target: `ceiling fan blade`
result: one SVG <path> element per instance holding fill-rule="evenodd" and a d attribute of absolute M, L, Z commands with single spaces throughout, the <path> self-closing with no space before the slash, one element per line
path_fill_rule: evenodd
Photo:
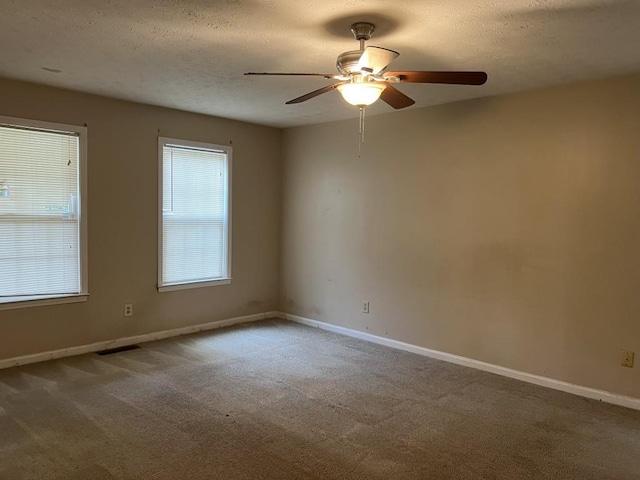
<path fill-rule="evenodd" d="M 383 91 L 380 98 L 385 102 L 394 108 L 399 109 L 407 107 L 413 105 L 415 101 L 401 92 L 397 89 L 388 84 L 387 84 L 385 89 Z"/>
<path fill-rule="evenodd" d="M 398 72 L 385 72 L 385 77 L 398 77 L 401 82 L 426 83 L 452 84 L 471 85 L 483 85 L 487 80 L 487 73 L 479 71 L 458 71 L 400 71 Z"/>
<path fill-rule="evenodd" d="M 243 74 L 245 75 L 277 76 L 318 76 L 323 77 L 327 79 L 336 77 L 336 74 L 308 73 L 283 73 L 261 72 L 248 72 Z"/>
<path fill-rule="evenodd" d="M 330 91 L 347 82 L 339 82 L 321 88 L 289 101 L 285 104 L 295 104 L 303 102 Z"/>
<path fill-rule="evenodd" d="M 375 75 L 385 69 L 395 58 L 399 56 L 399 53 L 392 50 L 374 46 L 367 46 L 363 52 L 358 62 L 357 69 L 362 70 L 368 73 Z"/>

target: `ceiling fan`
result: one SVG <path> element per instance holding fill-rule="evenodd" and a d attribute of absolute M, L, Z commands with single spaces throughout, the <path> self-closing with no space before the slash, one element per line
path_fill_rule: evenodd
<path fill-rule="evenodd" d="M 369 40 L 375 29 L 373 23 L 359 22 L 351 25 L 351 32 L 360 43 L 360 49 L 344 52 L 338 56 L 336 64 L 339 74 L 305 73 L 264 73 L 248 72 L 243 75 L 309 76 L 318 76 L 339 81 L 288 101 L 286 104 L 297 104 L 316 97 L 324 93 L 337 89 L 348 103 L 362 108 L 373 103 L 380 98 L 395 109 L 400 109 L 413 105 L 415 101 L 390 84 L 395 83 L 426 83 L 472 85 L 483 85 L 487 79 L 487 73 L 480 71 L 385 71 L 390 63 L 400 54 L 395 51 L 377 46 L 365 46 L 365 41 Z"/>

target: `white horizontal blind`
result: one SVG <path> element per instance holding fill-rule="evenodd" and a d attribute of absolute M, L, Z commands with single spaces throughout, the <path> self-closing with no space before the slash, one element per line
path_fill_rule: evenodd
<path fill-rule="evenodd" d="M 80 266 L 79 203 L 79 135 L 73 132 L 60 132 L 4 125 L 0 125 L 0 297 L 76 294 L 81 292 Z"/>
<path fill-rule="evenodd" d="M 228 278 L 228 239 L 229 213 L 228 196 L 229 161 L 227 152 L 214 149 L 200 148 L 179 144 L 163 143 L 162 152 L 162 234 L 161 271 L 160 286 L 175 285 L 219 280 Z"/>

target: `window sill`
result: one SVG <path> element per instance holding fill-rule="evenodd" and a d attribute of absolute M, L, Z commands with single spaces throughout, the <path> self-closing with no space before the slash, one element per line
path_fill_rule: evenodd
<path fill-rule="evenodd" d="M 231 284 L 232 278 L 226 278 L 226 279 L 198 282 L 187 283 L 158 286 L 158 292 L 165 292 L 170 291 L 190 289 L 199 288 L 222 285 L 226 285 Z"/>
<path fill-rule="evenodd" d="M 33 297 L 6 297 L 0 298 L 0 310 L 4 310 L 51 305 L 73 303 L 85 302 L 88 300 L 89 294 L 77 294 L 57 296 L 47 296 L 45 295 Z"/>

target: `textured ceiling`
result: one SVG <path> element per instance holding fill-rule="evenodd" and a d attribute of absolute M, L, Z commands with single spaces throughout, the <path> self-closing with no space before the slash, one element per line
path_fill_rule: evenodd
<path fill-rule="evenodd" d="M 640 0 L 315 0 L 0 0 L 0 76 L 119 98 L 279 127 L 293 126 L 357 117 L 357 108 L 347 105 L 335 90 L 299 105 L 285 105 L 286 101 L 329 83 L 321 78 L 279 77 L 243 77 L 246 71 L 285 71 L 333 73 L 338 53 L 359 48 L 348 29 L 353 21 L 373 21 L 378 28 L 369 44 L 397 50 L 402 54 L 392 64 L 392 70 L 485 70 L 490 80 L 482 87 L 410 84 L 397 87 L 417 101 L 412 108 L 551 85 L 640 71 Z M 368 115 L 392 111 L 389 106 L 380 101 L 368 109 Z"/>

